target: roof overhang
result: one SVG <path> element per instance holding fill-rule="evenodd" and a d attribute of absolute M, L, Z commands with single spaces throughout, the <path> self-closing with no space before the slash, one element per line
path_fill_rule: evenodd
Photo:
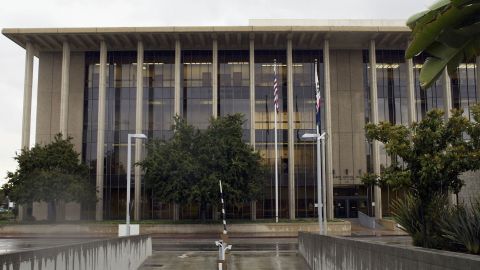
<path fill-rule="evenodd" d="M 336 49 L 359 49 L 368 48 L 369 40 L 377 40 L 376 48 L 402 49 L 406 47 L 410 33 L 409 29 L 402 25 L 376 25 L 317 25 L 313 26 L 303 25 L 288 26 L 274 25 L 243 26 L 183 27 L 121 27 L 99 28 L 7 28 L 2 30 L 3 34 L 20 46 L 25 48 L 27 42 L 32 42 L 39 51 L 60 51 L 64 41 L 68 41 L 73 51 L 83 51 L 98 50 L 100 41 L 107 42 L 109 50 L 136 50 L 137 40 L 142 40 L 146 49 L 174 49 L 175 40 L 180 40 L 183 49 L 206 49 L 211 48 L 213 38 L 218 40 L 219 48 L 234 49 L 249 48 L 249 39 L 255 39 L 255 49 L 277 49 L 286 48 L 286 40 L 291 38 L 294 49 L 309 49 L 322 48 L 324 39 L 330 40 L 330 47 Z"/>

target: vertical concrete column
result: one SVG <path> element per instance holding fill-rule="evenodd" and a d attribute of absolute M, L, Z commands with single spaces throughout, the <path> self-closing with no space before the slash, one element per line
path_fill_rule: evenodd
<path fill-rule="evenodd" d="M 371 122 L 375 124 L 379 124 L 378 117 L 378 102 L 377 85 L 376 62 L 376 47 L 375 40 L 371 40 L 370 45 L 369 53 L 370 59 L 370 86 L 371 108 Z M 372 151 L 373 161 L 373 173 L 380 175 L 380 146 L 378 141 L 373 141 Z M 375 218 L 380 219 L 382 218 L 382 206 L 381 189 L 379 186 L 375 186 L 374 194 L 375 200 L 375 204 L 374 208 Z"/>
<path fill-rule="evenodd" d="M 59 128 L 60 133 L 62 133 L 65 138 L 68 137 L 68 110 L 69 90 L 69 86 L 70 82 L 69 78 L 70 68 L 70 58 L 71 52 L 69 42 L 64 40 L 63 45 L 62 65 L 61 84 L 61 91 L 60 114 L 60 121 Z"/>
<path fill-rule="evenodd" d="M 98 115 L 97 138 L 97 152 L 96 175 L 97 200 L 96 209 L 96 220 L 103 220 L 103 198 L 104 176 L 104 150 L 105 126 L 106 106 L 107 62 L 107 46 L 105 41 L 100 41 L 100 58 L 99 83 L 98 106 Z"/>
<path fill-rule="evenodd" d="M 330 74 L 330 57 L 329 40 L 325 40 L 323 50 L 324 74 L 325 105 L 325 127 L 327 136 L 326 137 L 326 149 L 325 153 L 326 159 L 325 180 L 324 178 L 326 189 L 326 207 L 326 213 L 327 219 L 334 219 L 333 190 L 333 150 L 332 127 L 332 106 Z"/>
<path fill-rule="evenodd" d="M 26 47 L 25 65 L 24 90 L 23 112 L 22 123 L 22 133 L 21 148 L 29 148 L 30 144 L 30 137 L 31 115 L 32 95 L 33 75 L 34 53 L 34 48 L 31 42 L 27 42 Z"/>
<path fill-rule="evenodd" d="M 408 110 L 408 123 L 411 124 L 416 121 L 417 121 L 416 109 L 415 88 L 413 69 L 413 60 L 411 59 L 407 59 L 407 79 L 408 83 L 407 88 Z"/>
<path fill-rule="evenodd" d="M 477 93 L 480 93 L 480 57 L 479 55 L 476 59 L 476 85 Z"/>
<path fill-rule="evenodd" d="M 253 148 L 255 148 L 255 93 L 255 48 L 254 39 L 252 36 L 250 40 L 249 51 L 249 63 L 250 79 L 249 77 L 250 83 L 250 94 L 249 92 L 250 98 L 250 143 Z"/>
<path fill-rule="evenodd" d="M 144 46 L 142 41 L 138 41 L 137 48 L 137 66 L 136 75 L 137 79 L 136 84 L 136 133 L 139 134 L 143 132 L 143 74 L 144 52 Z M 134 220 L 141 220 L 141 166 L 135 166 L 134 173 L 135 178 L 134 209 Z M 142 148 L 143 141 L 139 139 L 135 139 L 135 164 L 141 161 L 142 153 Z"/>
<path fill-rule="evenodd" d="M 289 186 L 288 184 L 289 200 L 289 217 L 291 220 L 295 219 L 295 176 L 294 149 L 294 120 L 293 113 L 294 115 L 293 98 L 293 53 L 292 42 L 291 38 L 288 38 L 287 43 L 287 100 L 288 122 L 288 178 Z"/>
<path fill-rule="evenodd" d="M 31 117 L 33 76 L 34 52 L 34 48 L 32 42 L 27 42 L 26 45 L 24 80 L 24 94 L 23 107 L 22 126 L 21 149 L 29 148 L 30 144 L 30 137 Z M 21 221 L 25 219 L 26 215 L 26 209 L 24 205 L 19 205 L 18 214 L 18 220 Z"/>
<path fill-rule="evenodd" d="M 181 116 L 181 102 L 180 98 L 181 88 L 181 67 L 182 69 L 181 62 L 181 44 L 179 39 L 178 38 L 175 42 L 175 72 L 174 76 L 175 80 L 174 97 L 174 114 L 178 116 Z"/>
<path fill-rule="evenodd" d="M 445 67 L 442 78 L 443 84 L 443 92 L 444 102 L 445 120 L 449 119 L 451 115 L 451 111 L 453 107 L 452 102 L 452 101 L 451 80 L 446 68 Z"/>
<path fill-rule="evenodd" d="M 177 38 L 175 41 L 175 65 L 174 76 L 175 80 L 174 95 L 174 114 L 177 116 L 182 116 L 181 107 L 182 102 L 180 98 L 181 88 L 181 73 L 182 69 L 181 56 L 181 44 L 179 39 Z M 178 204 L 174 202 L 173 207 L 173 220 L 175 221 L 179 220 L 180 212 L 180 208 Z"/>
<path fill-rule="evenodd" d="M 249 73 L 250 71 L 249 82 L 250 90 L 249 94 L 250 100 L 249 99 L 250 111 L 250 144 L 255 150 L 255 51 L 254 36 L 253 33 L 250 37 L 249 46 Z M 251 220 L 256 220 L 256 201 L 251 201 Z"/>
<path fill-rule="evenodd" d="M 213 40 L 212 49 L 212 113 L 213 117 L 217 117 L 218 115 L 218 44 L 216 39 Z"/>

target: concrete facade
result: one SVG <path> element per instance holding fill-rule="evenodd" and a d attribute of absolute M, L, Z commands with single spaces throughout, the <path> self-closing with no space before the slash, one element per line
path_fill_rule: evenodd
<path fill-rule="evenodd" d="M 71 270 L 75 269 L 84 270 L 129 270 L 138 269 L 147 258 L 152 255 L 152 240 L 150 236 L 143 235 L 141 236 L 132 236 L 113 239 L 92 241 L 79 244 L 75 244 L 63 246 L 46 248 L 5 254 L 0 255 L 0 269 L 5 270 L 13 269 L 24 270 L 36 269 L 53 270 L 60 269 Z"/>
<path fill-rule="evenodd" d="M 173 109 L 174 115 L 182 116 L 182 50 L 212 50 L 212 63 L 219 62 L 219 50 L 244 50 L 249 52 L 249 110 L 252 117 L 249 126 L 250 144 L 255 147 L 256 140 L 257 102 L 255 98 L 255 52 L 263 50 L 280 50 L 285 52 L 286 60 L 288 126 L 287 130 L 288 174 L 288 218 L 296 219 L 295 209 L 298 200 L 295 188 L 298 182 L 295 169 L 295 151 L 296 135 L 294 131 L 296 119 L 294 108 L 294 52 L 304 50 L 323 50 L 323 80 L 326 132 L 326 189 L 327 218 L 334 218 L 334 199 L 336 192 L 344 187 L 360 186 L 360 176 L 368 171 L 364 129 L 366 113 L 370 114 L 370 121 L 377 124 L 379 111 L 378 102 L 372 102 L 368 113 L 365 101 L 367 94 L 378 98 L 376 53 L 382 50 L 404 50 L 410 32 L 401 22 L 338 22 L 317 21 L 279 25 L 272 20 L 273 25 L 267 26 L 265 21 L 253 21 L 251 26 L 227 27 L 154 27 L 150 28 L 10 29 L 2 30 L 5 35 L 27 50 L 26 58 L 24 116 L 22 147 L 28 146 L 29 126 L 29 115 L 32 73 L 30 65 L 35 51 L 39 60 L 36 143 L 49 143 L 58 132 L 64 132 L 73 137 L 76 150 L 81 153 L 84 121 L 85 63 L 86 52 L 94 51 L 100 53 L 99 74 L 97 153 L 96 172 L 97 190 L 104 190 L 105 131 L 107 54 L 113 51 L 137 51 L 137 79 L 142 73 L 143 54 L 147 51 L 162 50 L 174 51 L 174 86 Z M 414 119 L 416 98 L 413 91 L 415 86 L 413 61 L 407 61 L 407 76 L 406 81 L 409 124 Z M 142 132 L 145 128 L 141 107 L 147 106 L 143 101 L 142 90 L 144 86 L 142 80 L 136 80 L 136 93 L 135 132 Z M 135 172 L 135 193 L 134 218 L 140 219 L 140 207 L 142 199 L 140 178 L 142 173 L 137 166 Z M 380 146 L 373 142 L 371 155 L 373 172 L 380 173 Z M 34 203 L 33 214 L 37 220 L 47 219 L 48 206 L 41 203 Z M 76 204 L 65 204 L 66 219 L 80 219 L 80 206 Z M 444 109 L 453 108 L 450 80 L 447 74 L 443 79 L 445 85 L 444 96 L 448 98 Z M 96 220 L 103 220 L 103 193 L 99 191 L 96 212 Z M 215 63 L 212 69 L 212 88 L 217 89 L 219 85 L 218 67 Z M 212 91 L 212 112 L 214 117 L 218 115 L 218 91 Z M 141 161 L 143 143 L 136 142 L 135 161 Z M 382 218 L 382 203 L 376 203 L 374 208 L 376 218 Z M 380 188 L 375 188 L 374 202 L 382 202 Z M 176 204 L 173 208 L 173 218 L 178 220 L 180 208 Z M 370 69 L 365 71 L 365 52 L 369 53 L 368 62 Z M 256 210 L 252 210 L 251 218 L 256 219 Z M 31 43 L 33 35 L 37 42 Z M 255 209 L 256 202 L 250 205 Z"/>
<path fill-rule="evenodd" d="M 302 232 L 299 235 L 299 253 L 303 256 L 310 268 L 315 270 L 320 269 L 338 270 L 342 269 L 355 270 L 381 269 L 386 270 L 415 270 L 432 269 L 453 270 L 476 269 L 480 269 L 480 258 L 475 255 L 450 252 L 397 245 L 389 245 L 347 238 L 342 238 Z"/>

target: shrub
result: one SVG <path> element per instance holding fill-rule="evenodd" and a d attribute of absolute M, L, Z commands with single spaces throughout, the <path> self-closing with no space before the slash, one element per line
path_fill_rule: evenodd
<path fill-rule="evenodd" d="M 450 241 L 454 245 L 458 247 L 459 246 L 464 249 L 473 254 L 480 254 L 480 199 L 476 199 L 470 203 L 470 207 L 463 204 L 451 207 L 448 212 L 448 216 L 447 214 L 440 224 L 441 229 L 444 238 Z"/>
<path fill-rule="evenodd" d="M 421 199 L 410 194 L 408 194 L 403 198 L 393 202 L 392 212 L 395 221 L 402 226 L 407 233 L 411 235 L 414 245 L 430 248 L 444 249 L 448 246 L 448 242 L 445 237 L 442 236 L 442 232 L 439 225 L 445 219 L 445 215 L 448 211 L 448 200 L 446 196 L 442 194 L 434 195 L 432 200 L 429 202 L 422 201 Z"/>

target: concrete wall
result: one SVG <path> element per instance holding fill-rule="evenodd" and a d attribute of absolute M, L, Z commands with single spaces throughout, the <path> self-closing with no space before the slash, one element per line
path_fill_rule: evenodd
<path fill-rule="evenodd" d="M 473 255 L 425 249 L 421 248 L 389 245 L 345 238 L 335 237 L 302 232 L 299 235 L 299 251 L 306 261 L 312 270 L 322 269 L 323 270 L 377 270 L 417 270 L 430 269 L 443 270 L 452 269 L 457 270 L 476 269 L 480 269 L 480 257 Z"/>
<path fill-rule="evenodd" d="M 60 95 L 61 79 L 62 53 L 50 53 L 41 52 L 39 56 L 39 68 L 38 83 L 37 106 L 36 133 L 36 143 L 49 143 L 59 131 L 60 111 Z M 68 135 L 73 137 L 73 141 L 76 151 L 81 153 L 82 149 L 83 115 L 84 80 L 85 76 L 84 57 L 84 53 L 75 52 L 71 54 L 70 65 L 69 105 L 68 108 Z"/>
<path fill-rule="evenodd" d="M 111 269 L 118 270 L 125 270 L 136 269 L 144 262 L 146 258 L 152 255 L 152 242 L 150 236 L 143 235 L 94 241 L 78 244 L 26 251 L 0 255 L 0 269 L 5 270 L 13 269 L 18 270 L 31 270 L 35 269 L 48 270 L 55 270 L 59 269 L 72 270 L 107 270 Z"/>
<path fill-rule="evenodd" d="M 39 64 L 36 125 L 36 143 L 43 144 L 49 143 L 59 131 L 60 111 L 61 72 L 62 66 L 62 53 L 42 52 L 39 55 Z M 70 65 L 69 101 L 68 112 L 68 135 L 73 137 L 73 141 L 76 151 L 81 154 L 82 150 L 84 82 L 85 74 L 85 69 L 84 65 L 85 61 L 84 53 L 75 52 L 71 54 Z M 67 220 L 80 220 L 80 204 L 76 203 L 67 203 L 57 212 Z M 32 216 L 37 220 L 46 220 L 48 217 L 48 208 L 46 203 L 43 202 L 33 203 L 32 212 Z"/>
<path fill-rule="evenodd" d="M 6 225 L 0 226 L 0 235 L 25 235 L 40 234 L 44 237 L 50 235 L 118 235 L 118 224 L 57 224 L 25 225 L 17 224 L 15 225 Z M 317 232 L 319 229 L 318 223 L 261 223 L 257 224 L 227 224 L 229 234 L 235 236 L 272 236 L 297 237 L 299 231 Z M 220 224 L 140 224 L 140 233 L 145 234 L 162 234 L 169 235 L 176 234 L 180 235 L 193 234 L 213 234 L 217 235 L 222 232 L 223 226 Z M 334 235 L 351 235 L 351 225 L 349 221 L 328 222 L 328 233 Z"/>
<path fill-rule="evenodd" d="M 332 130 L 333 150 L 332 152 L 334 176 L 334 185 L 343 185 L 360 184 L 359 176 L 366 172 L 365 142 L 364 127 L 365 123 L 364 108 L 363 58 L 361 50 L 332 50 L 330 54 L 331 72 L 332 117 Z"/>
<path fill-rule="evenodd" d="M 476 199 L 480 199 L 480 171 L 476 171 L 474 172 L 470 171 L 465 173 L 461 176 L 461 178 L 464 182 L 464 186 L 459 194 L 459 201 L 462 202 L 466 203 L 470 203 L 470 201 Z"/>

